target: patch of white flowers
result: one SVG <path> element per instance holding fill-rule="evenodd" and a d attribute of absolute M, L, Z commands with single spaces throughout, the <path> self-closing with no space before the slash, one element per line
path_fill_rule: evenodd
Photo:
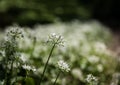
<path fill-rule="evenodd" d="M 24 64 L 26 65 L 21 66 L 24 67 L 22 68 L 26 70 L 35 72 L 36 71 L 35 67 L 31 67 L 31 66 Z"/>
<path fill-rule="evenodd" d="M 51 33 L 49 36 L 49 38 L 47 42 L 49 42 L 53 44 L 58 44 L 56 45 L 64 46 L 64 44 L 63 37 L 60 35 L 55 34 L 57 33 Z"/>
<path fill-rule="evenodd" d="M 91 74 L 88 74 L 86 79 L 87 83 L 92 83 L 92 85 L 97 85 L 98 79 Z"/>
<path fill-rule="evenodd" d="M 90 63 L 98 63 L 100 60 L 99 56 L 93 55 L 92 55 L 88 57 L 88 60 Z M 93 62 L 93 61 L 94 61 L 95 62 Z"/>
<path fill-rule="evenodd" d="M 108 50 L 107 49 L 106 45 L 102 42 L 95 42 L 94 47 L 95 51 L 99 53 L 104 53 Z"/>
<path fill-rule="evenodd" d="M 68 64 L 62 60 L 59 60 L 58 63 L 59 69 L 63 70 L 61 71 L 69 72 L 70 70 L 70 68 Z"/>

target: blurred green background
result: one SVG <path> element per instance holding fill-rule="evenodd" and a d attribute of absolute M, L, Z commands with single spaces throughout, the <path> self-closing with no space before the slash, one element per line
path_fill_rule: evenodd
<path fill-rule="evenodd" d="M 119 4 L 119 0 L 0 0 L 0 27 L 4 27 L 8 25 L 10 25 L 14 23 L 17 23 L 24 26 L 24 25 L 31 26 L 32 26 L 37 23 L 45 24 L 48 23 L 52 23 L 58 21 L 69 21 L 77 19 L 78 20 L 84 20 L 82 21 L 93 19 L 97 19 L 105 23 L 107 22 L 109 25 L 114 26 L 118 26 L 119 24 Z"/>

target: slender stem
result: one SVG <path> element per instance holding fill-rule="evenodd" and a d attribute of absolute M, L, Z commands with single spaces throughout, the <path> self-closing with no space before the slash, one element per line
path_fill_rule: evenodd
<path fill-rule="evenodd" d="M 15 82 L 17 82 L 17 67 L 16 68 L 16 73 Z M 16 61 L 16 66 L 17 66 L 17 62 Z"/>
<path fill-rule="evenodd" d="M 41 82 L 44 77 L 45 72 L 49 61 L 53 51 L 55 47 L 56 43 L 55 42 L 51 50 L 46 63 L 41 77 L 40 81 L 40 85 L 41 85 Z"/>
<path fill-rule="evenodd" d="M 12 82 L 10 80 L 12 79 L 13 71 L 13 66 L 14 60 L 12 60 L 11 62 L 11 66 L 10 73 L 11 71 L 10 78 L 8 81 L 10 83 Z"/>
<path fill-rule="evenodd" d="M 11 72 L 13 72 L 13 66 L 14 60 L 12 60 L 11 63 Z"/>
<path fill-rule="evenodd" d="M 26 69 L 26 77 L 25 78 L 29 77 L 28 76 L 28 71 Z"/>
<path fill-rule="evenodd" d="M 8 63 L 6 58 L 6 64 L 5 68 L 6 68 L 5 76 L 5 80 L 4 85 L 7 85 L 7 81 L 8 83 L 7 78 L 8 80 L 7 73 L 7 65 Z"/>
<path fill-rule="evenodd" d="M 57 76 L 54 83 L 52 84 L 55 85 L 56 85 L 56 82 L 58 78 L 60 75 L 61 71 L 60 71 Z"/>

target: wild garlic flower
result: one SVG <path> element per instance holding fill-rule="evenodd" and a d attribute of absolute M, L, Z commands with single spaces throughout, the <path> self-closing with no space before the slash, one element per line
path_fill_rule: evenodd
<path fill-rule="evenodd" d="M 88 75 L 87 76 L 86 81 L 89 83 L 93 82 L 94 83 L 95 83 L 99 80 L 91 74 L 90 74 Z"/>
<path fill-rule="evenodd" d="M 24 64 L 26 65 L 21 66 L 23 67 L 23 69 L 30 71 L 34 71 L 32 72 L 36 71 L 35 67 L 31 67 L 31 66 Z"/>
<path fill-rule="evenodd" d="M 60 35 L 55 34 L 57 33 L 54 33 L 50 34 L 48 39 L 47 42 L 49 42 L 53 44 L 58 44 L 56 45 L 64 46 L 64 44 L 63 37 Z"/>
<path fill-rule="evenodd" d="M 60 70 L 67 72 L 71 71 L 70 70 L 69 65 L 65 62 L 63 60 L 59 60 L 58 62 L 58 66 Z"/>
<path fill-rule="evenodd" d="M 7 32 L 5 39 L 2 44 L 2 50 L 3 48 L 5 53 L 5 57 L 6 57 L 10 60 L 15 61 L 17 56 L 19 56 L 18 53 L 18 38 L 19 38 L 23 37 L 22 32 L 22 30 L 17 27 L 11 27 L 7 30 L 6 34 Z"/>
<path fill-rule="evenodd" d="M 7 37 L 11 39 L 12 38 L 19 38 L 23 37 L 23 32 L 21 28 L 17 26 L 13 27 L 9 27 L 11 28 L 7 30 Z"/>

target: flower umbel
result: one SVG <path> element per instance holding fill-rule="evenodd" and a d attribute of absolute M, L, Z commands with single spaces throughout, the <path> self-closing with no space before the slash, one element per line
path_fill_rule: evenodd
<path fill-rule="evenodd" d="M 17 26 L 13 27 L 11 29 L 11 26 L 9 30 L 7 30 L 7 35 L 10 39 L 10 37 L 18 38 L 23 37 L 23 33 L 21 28 Z"/>
<path fill-rule="evenodd" d="M 63 70 L 61 71 L 69 72 L 70 70 L 69 65 L 65 62 L 63 60 L 59 60 L 58 63 L 59 69 Z"/>
<path fill-rule="evenodd" d="M 60 70 L 59 73 L 58 73 L 54 83 L 52 84 L 55 85 L 56 85 L 56 82 L 62 71 L 63 72 L 69 72 L 70 70 L 69 65 L 65 62 L 63 60 L 59 60 L 58 62 L 58 66 Z"/>
<path fill-rule="evenodd" d="M 47 42 L 49 42 L 53 44 L 58 44 L 56 45 L 64 46 L 64 44 L 63 37 L 60 35 L 58 35 L 54 33 L 50 34 L 48 39 Z"/>
<path fill-rule="evenodd" d="M 88 74 L 86 79 L 87 83 L 90 83 L 92 85 L 97 85 L 97 83 L 98 79 L 91 74 Z"/>

